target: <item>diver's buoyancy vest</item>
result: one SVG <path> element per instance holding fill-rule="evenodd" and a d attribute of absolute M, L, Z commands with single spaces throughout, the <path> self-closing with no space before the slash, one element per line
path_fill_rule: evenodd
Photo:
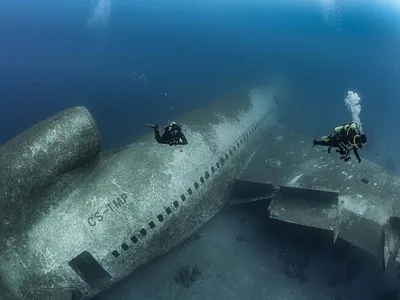
<path fill-rule="evenodd" d="M 355 130 L 353 131 L 358 132 L 358 128 L 356 124 L 354 123 L 349 123 L 351 124 L 346 124 L 341 126 L 335 127 L 335 133 L 343 135 L 344 134 L 349 134 L 350 129 L 351 130 Z"/>
<path fill-rule="evenodd" d="M 357 138 L 359 141 L 360 134 L 360 133 L 359 129 L 355 123 L 349 123 L 351 124 L 346 124 L 341 126 L 335 127 L 335 133 L 341 135 L 350 135 L 350 131 L 353 131 L 351 138 L 350 139 L 352 140 L 349 141 L 351 145 L 357 148 L 359 148 L 359 142 L 358 143 Z"/>

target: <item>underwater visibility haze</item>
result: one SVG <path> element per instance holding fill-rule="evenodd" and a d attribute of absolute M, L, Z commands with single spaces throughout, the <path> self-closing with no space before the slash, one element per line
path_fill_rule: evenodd
<path fill-rule="evenodd" d="M 400 230 L 398 196 L 400 143 L 397 137 L 400 84 L 400 5 L 395 1 L 297 1 L 125 0 L 59 1 L 37 0 L 33 1 L 4 1 L 0 3 L 0 217 L 0 299 L 170 299 L 236 299 L 295 300 L 398 299 Z M 323 147 L 313 147 L 313 141 L 334 133 L 335 127 L 354 122 L 368 140 L 359 150 L 360 164 L 351 151 L 351 161 L 342 161 L 334 148 L 329 155 Z M 189 144 L 172 146 L 156 142 L 151 124 L 157 124 L 161 131 L 169 121 L 178 122 Z"/>

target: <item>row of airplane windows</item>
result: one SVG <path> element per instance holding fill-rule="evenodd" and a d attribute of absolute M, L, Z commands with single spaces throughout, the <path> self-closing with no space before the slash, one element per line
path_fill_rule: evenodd
<path fill-rule="evenodd" d="M 221 156 L 219 160 L 215 163 L 215 167 L 213 166 L 210 168 L 211 172 L 207 171 L 204 172 L 204 176 L 200 176 L 200 183 L 202 184 L 211 177 L 211 174 L 215 174 L 217 170 L 224 166 L 226 160 L 236 152 L 244 142 L 246 142 L 251 135 L 258 129 L 260 129 L 261 124 L 265 121 L 269 114 L 267 113 L 257 122 L 231 146 L 224 156 Z M 193 194 L 192 188 L 187 188 L 187 196 L 183 192 L 180 196 L 181 201 L 184 202 L 186 201 L 188 196 Z M 128 251 L 130 247 L 127 242 L 123 242 L 120 247 L 124 251 Z M 134 234 L 129 240 L 134 244 L 139 243 L 139 238 Z M 143 238 L 147 236 L 147 230 L 143 227 L 139 232 L 141 237 Z M 157 217 L 158 222 L 162 223 L 165 219 L 164 215 L 161 212 Z M 112 254 L 114 258 L 118 258 L 122 254 L 117 250 L 113 250 Z M 167 216 L 172 215 L 172 210 L 169 206 L 165 208 L 165 212 Z M 149 221 L 148 225 L 151 230 L 155 228 L 157 224 L 153 221 Z M 176 209 L 178 209 L 180 205 L 178 201 L 174 200 L 171 205 Z M 193 185 L 196 190 L 200 187 L 196 180 Z"/>

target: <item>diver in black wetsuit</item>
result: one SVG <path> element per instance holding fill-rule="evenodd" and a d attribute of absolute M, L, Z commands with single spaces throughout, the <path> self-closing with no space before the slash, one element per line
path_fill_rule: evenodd
<path fill-rule="evenodd" d="M 319 141 L 314 139 L 313 146 L 318 145 L 324 146 L 328 146 L 328 153 L 330 153 L 332 147 L 337 148 L 336 151 L 341 155 L 340 159 L 347 161 L 351 158 L 350 155 L 352 149 L 359 163 L 361 160 L 357 149 L 361 148 L 366 143 L 367 139 L 366 135 L 361 133 L 358 127 L 355 123 L 350 123 L 335 128 L 335 134 L 322 137 Z"/>
<path fill-rule="evenodd" d="M 186 138 L 182 132 L 181 125 L 180 125 L 175 122 L 169 122 L 167 126 L 164 129 L 161 135 L 158 129 L 158 125 L 146 124 L 145 125 L 150 127 L 154 129 L 155 134 L 155 138 L 158 143 L 164 144 L 168 144 L 171 146 L 181 145 L 185 145 L 189 143 L 188 142 Z"/>

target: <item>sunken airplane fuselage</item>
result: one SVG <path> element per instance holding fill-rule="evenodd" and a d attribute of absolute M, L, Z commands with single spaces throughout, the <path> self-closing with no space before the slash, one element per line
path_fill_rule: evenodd
<path fill-rule="evenodd" d="M 272 94 L 268 90 L 256 89 L 240 101 L 214 102 L 213 107 L 199 111 L 177 120 L 183 124 L 189 144 L 183 147 L 173 147 L 157 144 L 152 133 L 147 135 L 130 146 L 107 152 L 100 152 L 100 139 L 96 125 L 89 112 L 81 107 L 66 110 L 36 125 L 0 147 L 1 167 L 0 174 L 0 299 L 88 299 L 126 276 L 139 266 L 167 252 L 186 239 L 223 208 L 229 200 L 232 187 L 232 179 L 239 178 L 246 168 L 257 150 L 263 135 L 275 122 L 277 113 Z"/>
<path fill-rule="evenodd" d="M 261 200 L 269 202 L 270 217 L 286 222 L 319 228 L 331 232 L 333 242 L 339 237 L 381 258 L 385 267 L 391 261 L 400 261 L 398 256 L 399 242 L 398 202 L 400 181 L 376 165 L 364 159 L 362 163 L 345 163 L 333 154 L 328 156 L 325 149 L 311 148 L 310 140 L 277 124 L 278 111 L 273 97 L 276 91 L 257 89 L 250 92 L 250 100 L 214 102 L 212 107 L 197 111 L 179 120 L 183 125 L 189 144 L 183 147 L 172 147 L 155 143 L 153 134 L 149 134 L 131 145 L 117 150 L 100 153 L 99 134 L 95 123 L 87 110 L 80 108 L 69 109 L 42 122 L 0 147 L 0 299 L 87 299 L 122 279 L 139 266 L 169 251 L 196 231 L 223 208 L 230 200 L 232 204 Z"/>

